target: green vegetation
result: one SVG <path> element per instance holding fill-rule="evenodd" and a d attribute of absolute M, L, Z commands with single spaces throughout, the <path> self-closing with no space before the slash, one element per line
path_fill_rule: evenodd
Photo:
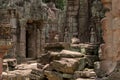
<path fill-rule="evenodd" d="M 63 10 L 65 5 L 66 5 L 66 0 L 43 0 L 43 2 L 47 3 L 51 1 L 55 3 L 57 8 L 59 8 L 59 9 Z"/>
<path fill-rule="evenodd" d="M 66 3 L 66 0 L 56 0 L 55 4 L 56 2 L 56 7 L 62 10 L 63 10 Z"/>

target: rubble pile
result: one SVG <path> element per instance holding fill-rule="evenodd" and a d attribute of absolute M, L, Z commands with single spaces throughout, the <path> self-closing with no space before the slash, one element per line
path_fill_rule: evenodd
<path fill-rule="evenodd" d="M 33 69 L 37 69 L 37 63 L 29 63 L 19 64 L 18 66 L 17 61 L 16 59 L 4 59 L 3 62 L 3 70 L 2 77 L 3 79 L 1 80 L 30 80 L 30 74 L 32 70 Z"/>
<path fill-rule="evenodd" d="M 97 51 L 95 51 L 98 46 L 96 45 L 91 45 L 93 44 L 85 46 L 84 44 L 84 48 L 86 52 L 83 55 L 83 53 L 71 50 L 65 50 L 59 51 L 59 52 L 54 50 L 54 51 L 51 50 L 49 51 L 45 54 L 41 55 L 41 56 L 38 60 L 37 68 L 39 69 L 33 69 L 30 75 L 31 76 L 30 78 L 34 80 L 82 80 L 83 77 L 83 80 L 94 80 L 96 76 L 96 75 L 93 69 L 94 67 L 94 62 L 98 60 L 98 58 L 96 52 Z M 81 52 L 81 45 L 80 44 L 76 46 L 80 47 L 78 48 Z M 83 50 L 83 46 L 82 44 L 82 48 Z M 76 47 L 75 45 L 74 47 Z"/>
<path fill-rule="evenodd" d="M 29 79 L 29 75 L 31 71 L 32 70 L 15 70 L 13 71 L 7 72 L 3 72 L 2 76 L 3 74 L 2 78 L 3 76 L 3 80 L 29 80 L 30 78 Z"/>
<path fill-rule="evenodd" d="M 26 61 L 26 63 L 18 65 L 16 59 L 4 59 L 4 63 L 3 66 L 5 66 L 3 70 L 3 80 L 94 80 L 96 76 L 96 75 L 93 69 L 94 67 L 94 62 L 98 60 L 98 59 L 95 49 L 96 51 L 97 44 L 96 46 L 92 44 L 84 44 L 84 46 L 80 44 L 72 46 L 67 50 L 64 49 L 64 47 L 61 51 L 58 49 L 55 51 L 54 47 L 57 45 L 51 46 L 53 47 L 49 49 L 51 50 L 46 50 L 46 53 L 42 54 L 38 59 L 37 61 Z M 76 49 L 72 49 L 72 48 L 76 48 Z M 59 47 L 58 45 L 57 47 Z M 47 47 L 46 49 L 48 49 Z M 77 48 L 76 47 L 77 45 Z M 80 50 L 77 50 L 78 49 Z M 78 52 L 79 51 L 81 52 Z"/>

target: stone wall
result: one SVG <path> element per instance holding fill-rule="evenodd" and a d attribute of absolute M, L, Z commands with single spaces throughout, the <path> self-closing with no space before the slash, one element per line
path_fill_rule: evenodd
<path fill-rule="evenodd" d="M 5 1 L 1 0 L 0 3 L 0 4 L 4 4 L 0 6 L 0 8 L 8 12 L 6 13 L 7 18 L 3 16 L 3 19 L 0 19 L 5 22 L 7 21 L 4 21 L 5 19 L 9 21 L 6 22 L 9 24 L 11 24 L 12 32 L 13 33 L 12 38 L 14 39 L 12 39 L 14 43 L 13 49 L 11 49 L 11 50 L 10 54 L 11 53 L 9 57 L 17 57 L 18 59 L 25 58 L 26 56 L 26 36 L 27 38 L 26 33 L 27 22 L 29 19 L 33 20 L 37 20 L 42 19 L 41 15 L 42 16 L 44 15 L 40 14 L 42 10 L 45 11 L 41 8 L 43 8 L 43 3 L 41 1 L 43 0 L 39 0 L 37 3 L 37 0 L 33 1 L 29 1 L 13 0 Z M 32 5 L 32 6 L 29 5 L 33 4 Z M 34 40 L 33 40 L 34 42 L 36 41 Z M 34 54 L 33 52 L 32 54 Z M 35 13 L 37 14 L 34 14 Z"/>
<path fill-rule="evenodd" d="M 43 3 L 42 0 L 35 0 L 31 1 L 27 0 L 23 1 L 24 0 L 9 0 L 9 2 L 3 1 L 4 0 L 0 1 L 0 4 L 4 4 L 0 6 L 0 8 L 4 9 L 4 10 L 8 11 L 9 14 L 8 21 L 9 19 L 8 23 L 10 23 L 14 29 L 13 32 L 14 32 L 12 38 L 13 36 L 14 47 L 15 48 L 11 49 L 11 53 L 9 57 L 16 57 L 21 60 L 21 58 L 24 59 L 27 57 L 28 58 L 35 58 L 41 54 L 42 52 L 42 46 L 44 46 L 44 45 L 46 41 L 47 43 L 46 38 L 51 38 L 50 33 L 52 33 L 52 31 L 56 32 L 51 40 L 54 40 L 56 33 L 60 35 L 60 37 L 63 37 L 63 34 L 61 33 L 63 25 L 64 21 L 64 11 L 62 11 L 56 8 L 54 3 Z M 50 41 L 50 39 L 49 40 L 49 42 L 53 42 L 55 41 Z M 62 40 L 61 38 L 60 40 Z"/>
<path fill-rule="evenodd" d="M 68 39 L 70 43 L 70 39 L 72 38 L 73 33 L 79 32 L 78 31 L 78 22 L 77 18 L 79 9 L 79 0 L 74 0 L 76 1 L 72 0 L 68 0 L 67 2 L 67 6 L 66 17 L 66 25 L 65 28 L 67 33 L 68 31 L 69 36 L 68 34 Z"/>
<path fill-rule="evenodd" d="M 99 1 L 92 0 L 94 1 L 88 0 L 68 0 L 67 3 L 66 17 L 66 21 L 65 24 L 66 22 L 65 30 L 67 30 L 66 33 L 68 30 L 69 36 L 68 35 L 69 41 L 70 43 L 70 40 L 75 32 L 76 33 L 77 33 L 79 38 L 82 43 L 86 42 L 90 42 L 90 41 L 91 33 L 90 35 L 91 28 L 95 28 L 94 29 L 95 34 L 96 42 L 100 42 L 101 40 L 101 28 L 100 28 L 101 26 L 100 21 L 102 14 L 102 9 L 101 5 L 102 6 L 100 1 L 98 0 Z M 92 15 L 96 14 L 95 15 L 95 16 Z"/>

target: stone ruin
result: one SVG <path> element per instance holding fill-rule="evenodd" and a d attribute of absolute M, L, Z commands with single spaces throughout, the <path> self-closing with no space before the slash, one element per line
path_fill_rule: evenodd
<path fill-rule="evenodd" d="M 17 79 L 24 80 L 82 80 L 80 79 L 87 80 L 85 79 L 91 80 L 95 80 L 96 76 L 96 75 L 93 68 L 94 68 L 94 62 L 98 61 L 98 55 L 96 50 L 98 49 L 98 45 L 88 44 L 72 44 L 67 46 L 69 47 L 64 46 L 65 43 L 48 43 L 44 48 L 46 51 L 46 53 L 41 55 L 37 60 L 37 62 L 32 60 L 33 61 L 29 60 L 26 62 L 28 63 L 17 65 L 17 63 L 16 59 L 5 59 L 4 62 L 4 67 L 3 80 L 11 80 L 9 79 L 15 80 L 19 80 Z M 7 72 L 8 70 L 8 74 Z"/>
<path fill-rule="evenodd" d="M 83 78 L 91 80 L 94 80 L 96 76 L 96 75 L 93 69 L 94 65 L 93 63 L 96 61 L 98 61 L 97 52 L 96 54 L 96 49 L 98 49 L 98 45 L 81 44 L 72 44 L 70 45 L 68 50 L 63 49 L 58 52 L 58 49 L 56 53 L 56 51 L 54 51 L 55 46 L 56 48 L 56 43 L 47 53 L 42 55 L 38 60 L 38 67 L 37 65 L 38 69 L 36 70 L 32 70 L 31 74 L 31 78 L 34 79 L 39 80 L 39 79 L 43 80 L 47 78 L 49 80 L 79 80 L 79 78 L 81 78 L 80 80 Z M 86 51 L 84 52 L 83 53 L 83 48 Z M 79 50 L 79 52 L 76 52 L 76 50 Z M 35 72 L 38 70 L 39 70 L 39 72 Z M 41 73 L 41 78 L 40 76 Z M 51 45 L 53 45 L 52 43 Z"/>
<path fill-rule="evenodd" d="M 2 11 L 6 11 L 5 16 L 6 17 L 2 16 L 4 14 L 0 14 L 1 18 L 2 18 L 1 21 L 6 22 L 4 19 L 4 18 L 8 20 L 8 25 L 9 23 L 12 27 L 12 38 L 14 46 L 11 50 L 10 48 L 9 54 L 6 55 L 5 58 L 17 58 L 18 62 L 21 63 L 22 61 L 24 62 L 26 58 L 37 58 L 41 53 L 42 55 L 42 48 L 46 42 L 54 42 L 52 41 L 55 35 L 61 31 L 61 27 L 63 23 L 61 18 L 65 17 L 58 17 L 63 15 L 63 11 L 60 11 L 60 10 L 56 8 L 54 3 L 43 3 L 42 0 L 24 0 L 26 1 L 20 0 L 11 0 L 7 1 L 1 0 L 0 3 L 4 5 L 0 5 L 1 12 Z M 24 59 L 21 59 L 22 58 Z"/>
<path fill-rule="evenodd" d="M 102 24 L 103 36 L 104 42 L 101 46 L 100 57 L 101 62 L 100 60 L 100 64 L 99 68 L 100 67 L 97 73 L 99 77 L 107 77 L 107 80 L 118 80 L 120 79 L 119 75 L 120 75 L 119 67 L 120 68 L 119 62 L 120 58 L 119 54 L 120 48 L 119 44 L 120 44 L 119 36 L 120 30 L 119 26 L 120 22 L 119 24 L 120 18 L 119 20 L 120 14 L 120 1 L 118 0 L 101 0 L 105 9 L 106 9 L 105 16 L 102 20 L 102 22 L 101 20 Z"/>
<path fill-rule="evenodd" d="M 119 54 L 119 35 L 120 31 L 119 29 L 119 25 L 120 9 L 119 11 L 120 1 L 118 0 L 81 0 L 68 0 L 67 8 L 66 12 L 58 15 L 62 17 L 58 17 L 57 10 L 59 14 L 59 10 L 54 7 L 56 6 L 52 3 L 48 6 L 40 0 L 35 0 L 31 1 L 27 0 L 24 1 L 20 0 L 15 0 L 12 2 L 8 3 L 5 1 L 6 5 L 0 6 L 0 8 L 8 9 L 10 13 L 9 17 L 11 21 L 13 21 L 13 25 L 16 31 L 18 31 L 17 35 L 18 36 L 14 35 L 14 41 L 16 44 L 14 48 L 14 53 L 10 54 L 10 58 L 12 55 L 12 59 L 4 59 L 3 62 L 4 69 L 3 76 L 3 80 L 59 80 L 113 80 L 120 80 L 119 73 L 120 75 L 119 67 L 120 69 Z M 80 40 L 80 41 L 70 44 L 70 40 L 76 31 Z M 18 65 L 17 61 L 18 62 L 22 62 L 25 61 L 25 63 Z M 46 17 L 50 20 L 46 24 Z M 48 12 L 50 14 L 41 15 Z M 19 22 L 14 22 L 15 18 Z M 60 31 L 60 39 L 58 34 Z M 103 16 L 105 11 L 105 17 Z M 43 27 L 43 23 L 45 26 L 47 27 Z M 97 53 L 99 48 L 99 54 Z M 37 61 L 33 60 L 37 58 Z M 100 26 L 102 22 L 102 27 Z M 101 39 L 103 35 L 103 40 Z M 53 18 L 53 20 L 49 19 Z M 34 4 L 31 6 L 29 5 Z M 10 9 L 15 8 L 17 9 Z M 14 15 L 11 14 L 14 13 Z M 52 28 L 49 27 L 52 26 Z M 73 38 L 76 39 L 78 38 Z M 94 65 L 95 62 L 95 67 Z"/>

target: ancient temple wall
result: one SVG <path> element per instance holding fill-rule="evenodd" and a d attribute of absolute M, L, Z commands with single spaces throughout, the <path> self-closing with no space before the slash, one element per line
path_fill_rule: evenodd
<path fill-rule="evenodd" d="M 87 34 L 87 32 L 86 32 L 88 28 L 88 24 L 87 26 L 88 20 L 88 12 L 89 14 L 88 9 L 88 0 L 68 0 L 67 3 L 66 19 L 66 28 L 64 29 L 67 29 L 69 34 L 69 41 L 71 39 L 74 33 L 77 33 L 79 37 L 79 40 L 80 38 L 81 42 L 86 42 L 90 40 L 86 39 L 86 36 L 88 39 Z"/>
<path fill-rule="evenodd" d="M 10 56 L 13 55 L 13 57 L 16 57 L 21 60 L 22 59 L 27 57 L 27 53 L 26 53 L 27 51 L 25 50 L 30 49 L 28 52 L 29 56 L 29 57 L 34 58 L 36 58 L 36 56 L 41 54 L 41 47 L 42 40 L 45 35 L 41 35 L 43 34 L 42 30 L 38 29 L 41 27 L 43 27 L 44 26 L 40 24 L 39 20 L 46 20 L 47 23 L 47 20 L 45 19 L 52 16 L 52 18 L 58 17 L 56 19 L 52 24 L 52 27 L 56 29 L 58 32 L 58 33 L 62 31 L 62 28 L 60 27 L 63 27 L 64 19 L 63 21 L 64 15 L 62 14 L 62 10 L 59 14 L 59 9 L 58 9 L 54 6 L 54 2 L 52 6 L 53 7 L 51 7 L 46 4 L 42 2 L 42 0 L 12 0 L 7 1 L 1 0 L 0 3 L 0 8 L 2 8 L 6 10 L 15 10 L 17 14 L 17 19 L 15 16 L 15 20 L 16 18 L 17 20 L 18 21 L 14 22 L 14 18 L 11 17 L 10 16 L 11 23 L 12 21 L 13 28 L 17 28 L 14 30 L 16 30 L 13 37 L 14 39 L 14 41 L 13 41 L 15 45 L 14 46 L 14 53 L 13 51 L 11 55 L 10 53 Z M 33 21 L 35 21 L 30 23 L 35 24 L 35 26 L 32 26 L 35 28 L 31 34 L 31 38 L 30 36 L 28 43 L 26 39 L 29 38 L 26 35 L 27 27 L 29 28 L 31 27 L 27 26 L 27 21 L 30 21 L 28 20 Z M 29 47 L 26 46 L 27 43 Z M 55 11 L 53 10 L 54 8 L 55 10 Z M 61 19 L 61 20 L 58 19 L 62 18 Z M 44 45 L 44 44 L 42 45 L 43 47 Z M 45 24 L 46 24 L 46 23 L 42 23 Z M 62 35 L 64 34 L 59 34 Z M 55 22 L 55 25 L 54 23 Z"/>

